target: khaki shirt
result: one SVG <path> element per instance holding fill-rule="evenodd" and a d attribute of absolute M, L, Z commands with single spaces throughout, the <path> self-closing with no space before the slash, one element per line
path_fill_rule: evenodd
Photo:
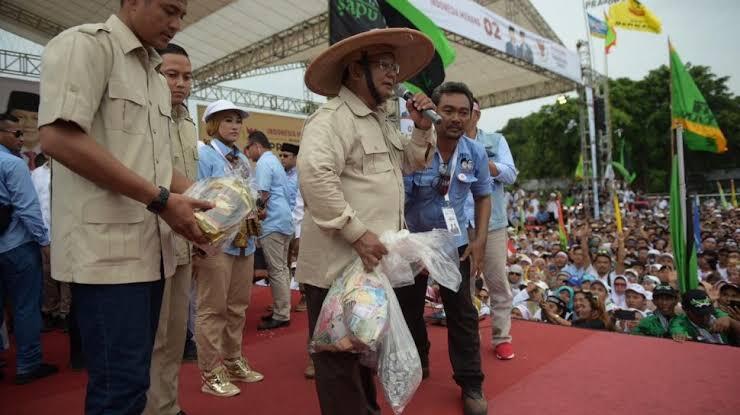
<path fill-rule="evenodd" d="M 386 230 L 397 231 L 404 227 L 404 191 L 403 174 L 423 169 L 432 161 L 436 139 L 432 128 L 426 131 L 415 129 L 411 139 L 405 138 L 382 110 L 373 112 L 350 90 L 343 87 L 338 96 L 320 107 L 305 123 L 301 141 L 301 150 L 297 160 L 300 190 L 304 200 L 306 212 L 301 230 L 301 245 L 296 272 L 297 281 L 326 289 L 357 256 L 351 244 L 369 230 L 379 235 Z"/>
<path fill-rule="evenodd" d="M 198 156 L 196 130 L 196 126 L 187 109 L 183 104 L 173 109 L 172 113 L 177 127 L 172 129 L 172 138 L 171 147 L 173 159 L 173 168 L 192 181 L 197 181 L 198 165 Z M 179 236 L 175 236 L 176 243 L 177 265 L 185 265 L 190 264 L 192 256 L 192 245 L 186 240 Z"/>
<path fill-rule="evenodd" d="M 103 24 L 87 24 L 71 28 L 58 35 L 47 44 L 42 58 L 41 97 L 38 120 L 39 127 L 61 120 L 74 122 L 124 165 L 155 185 L 169 188 L 172 177 L 172 161 L 170 145 L 171 128 L 175 128 L 171 115 L 170 92 L 165 80 L 157 70 L 162 60 L 154 50 L 144 48 L 133 32 L 114 14 Z M 96 284 L 111 284 L 153 281 L 174 274 L 176 263 L 173 231 L 159 217 L 147 211 L 141 203 L 116 193 L 106 190 L 74 173 L 59 163 L 54 163 L 52 172 L 51 218 L 54 228 L 51 263 L 55 279 L 68 282 Z"/>

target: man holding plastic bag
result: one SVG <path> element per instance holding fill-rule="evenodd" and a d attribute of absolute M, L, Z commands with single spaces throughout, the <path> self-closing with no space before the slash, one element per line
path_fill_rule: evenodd
<path fill-rule="evenodd" d="M 432 42 L 420 32 L 407 29 L 381 29 L 362 33 L 336 43 L 316 58 L 309 67 L 305 76 L 306 86 L 317 94 L 334 97 L 316 111 L 305 123 L 298 160 L 299 183 L 306 210 L 301 232 L 302 240 L 296 273 L 297 280 L 305 285 L 309 319 L 309 334 L 313 334 L 324 300 L 332 284 L 359 255 L 365 270 L 373 270 L 387 252 L 377 235 L 387 231 L 399 231 L 404 221 L 404 200 L 403 173 L 423 169 L 429 161 L 436 142 L 430 121 L 422 117 L 421 111 L 435 107 L 430 99 L 421 93 L 407 102 L 407 109 L 416 126 L 410 140 L 403 137 L 397 127 L 388 120 L 383 104 L 392 96 L 394 85 L 412 77 L 432 60 L 434 53 Z M 323 414 L 357 414 L 378 413 L 372 370 L 360 364 L 360 354 L 343 352 L 319 352 L 311 355 L 315 365 L 317 394 Z"/>
<path fill-rule="evenodd" d="M 487 228 L 491 210 L 490 200 L 491 180 L 485 148 L 480 144 L 463 136 L 473 108 L 473 95 L 466 85 L 458 82 L 446 82 L 434 91 L 432 98 L 443 121 L 436 126 L 438 141 L 431 168 L 405 177 L 406 195 L 406 220 L 410 232 L 423 232 L 435 229 L 446 229 L 457 235 L 457 246 L 461 255 L 460 270 L 462 282 L 457 292 L 442 286 L 440 290 L 446 316 L 449 353 L 456 383 L 462 388 L 464 414 L 487 414 L 487 403 L 482 392 L 483 375 L 481 367 L 478 315 L 470 294 L 470 275 L 476 275 L 482 270 L 487 233 L 478 233 L 473 241 L 468 241 L 468 233 L 461 231 L 461 226 L 474 219 L 477 230 Z M 427 281 L 427 277 L 418 277 L 414 285 L 397 289 L 396 294 L 417 347 L 426 374 L 428 370 L 429 343 L 423 316 Z M 474 218 L 465 218 L 464 205 L 469 191 L 475 199 Z"/>

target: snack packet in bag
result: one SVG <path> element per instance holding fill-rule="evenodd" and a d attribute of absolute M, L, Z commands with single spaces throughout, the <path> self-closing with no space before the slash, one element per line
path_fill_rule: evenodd
<path fill-rule="evenodd" d="M 198 246 L 210 255 L 215 254 L 223 244 L 230 242 L 239 231 L 247 217 L 256 210 L 255 191 L 251 183 L 251 172 L 247 163 L 239 163 L 224 176 L 207 178 L 194 183 L 184 194 L 189 197 L 212 202 L 216 207 L 206 211 L 195 212 L 195 218 L 201 230 L 209 241 L 208 246 Z"/>
<path fill-rule="evenodd" d="M 365 366 L 376 368 L 386 398 L 396 414 L 400 414 L 408 403 L 421 382 L 421 365 L 419 356 L 397 300 L 388 278 L 379 271 L 366 272 L 359 257 L 347 268 L 342 276 L 333 283 L 324 301 L 310 345 L 310 353 L 338 351 L 360 353 L 362 362 Z"/>

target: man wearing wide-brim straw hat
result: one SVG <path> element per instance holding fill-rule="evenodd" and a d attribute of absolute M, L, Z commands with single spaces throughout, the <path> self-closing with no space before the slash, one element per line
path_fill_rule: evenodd
<path fill-rule="evenodd" d="M 434 56 L 433 44 L 425 35 L 411 29 L 378 29 L 356 35 L 334 44 L 311 63 L 305 75 L 306 85 L 315 93 L 333 98 L 319 108 L 305 123 L 298 158 L 299 186 L 306 205 L 296 277 L 305 287 L 309 318 L 309 334 L 313 333 L 323 301 L 333 281 L 340 276 L 344 268 L 359 256 L 367 269 L 373 269 L 387 252 L 377 236 L 385 231 L 399 231 L 404 225 L 404 195 L 403 174 L 425 168 L 433 156 L 436 138 L 430 121 L 422 117 L 421 111 L 435 108 L 430 98 L 420 93 L 406 103 L 415 128 L 410 139 L 401 135 L 398 126 L 389 121 L 383 105 L 393 94 L 394 85 L 410 78 L 424 68 Z M 371 369 L 361 366 L 357 353 L 313 353 L 317 393 L 323 414 L 360 414 L 379 413 Z"/>

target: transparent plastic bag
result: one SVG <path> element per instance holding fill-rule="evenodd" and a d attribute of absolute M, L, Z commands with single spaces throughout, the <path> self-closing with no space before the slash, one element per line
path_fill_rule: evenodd
<path fill-rule="evenodd" d="M 323 303 L 309 348 L 310 353 L 343 351 L 361 354 L 361 363 L 369 367 L 376 368 L 386 398 L 396 414 L 400 414 L 413 396 L 421 381 L 422 374 L 420 358 L 389 280 L 381 271 L 365 272 L 361 259 L 357 258 L 332 285 Z"/>
<path fill-rule="evenodd" d="M 229 169 L 226 175 L 221 177 L 211 177 L 195 182 L 183 195 L 190 197 L 211 202 L 216 206 L 208 211 L 195 212 L 195 218 L 203 234 L 210 241 L 207 246 L 198 246 L 210 255 L 214 254 L 226 243 L 232 241 L 239 231 L 248 216 L 256 211 L 256 199 L 257 193 L 253 184 L 253 178 L 250 165 L 238 158 Z"/>
<path fill-rule="evenodd" d="M 407 230 L 385 232 L 380 236 L 380 240 L 387 248 L 388 254 L 383 257 L 380 264 L 380 269 L 389 279 L 393 287 L 400 287 L 413 284 L 415 277 L 422 269 L 426 269 L 430 277 L 443 286 L 455 292 L 459 289 L 462 279 L 459 269 L 459 260 L 455 235 L 446 230 L 437 229 L 427 232 L 411 233 Z"/>

